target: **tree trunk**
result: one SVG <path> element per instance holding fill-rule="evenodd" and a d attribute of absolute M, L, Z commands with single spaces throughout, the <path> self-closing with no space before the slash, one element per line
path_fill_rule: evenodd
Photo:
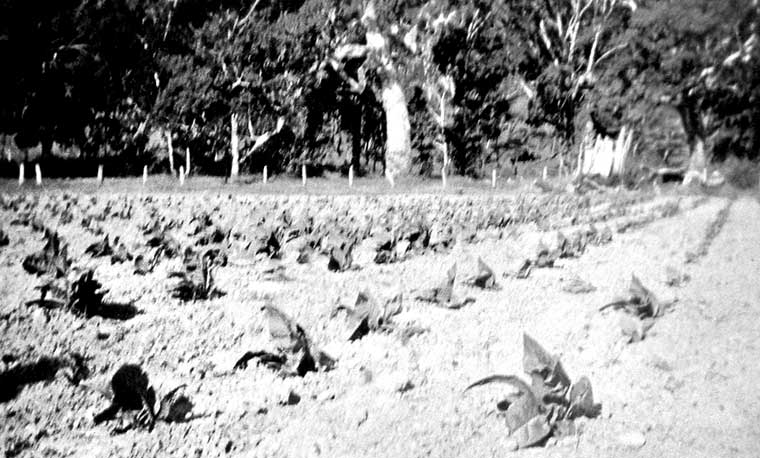
<path fill-rule="evenodd" d="M 2 138 L 2 147 L 4 151 L 6 158 L 7 162 L 11 162 L 13 158 L 11 149 L 8 142 L 7 135 L 3 134 L 0 134 L 0 138 Z"/>
<path fill-rule="evenodd" d="M 239 147 L 238 124 L 238 119 L 237 114 L 231 114 L 231 158 L 230 181 L 236 181 L 239 175 Z"/>
<path fill-rule="evenodd" d="M 48 136 L 44 136 L 41 140 L 41 158 L 46 158 L 51 155 L 52 151 L 53 142 L 52 138 Z"/>
<path fill-rule="evenodd" d="M 696 137 L 690 144 L 690 157 L 688 171 L 701 172 L 707 165 L 707 159 L 705 149 L 705 143 L 704 139 L 700 137 Z"/>
<path fill-rule="evenodd" d="M 386 118 L 386 171 L 395 177 L 409 174 L 411 165 L 411 130 L 408 110 L 402 87 L 397 80 L 393 79 L 384 84 L 382 91 L 382 103 Z"/>
<path fill-rule="evenodd" d="M 447 100 L 442 90 L 440 94 L 438 109 L 437 115 L 438 119 L 436 123 L 438 128 L 436 134 L 436 139 L 439 143 L 440 153 L 441 151 L 442 166 L 444 170 L 449 170 L 450 158 L 448 144 L 445 131 L 446 117 L 446 110 Z"/>
<path fill-rule="evenodd" d="M 354 172 L 359 172 L 361 153 L 361 140 L 362 110 L 358 95 L 352 94 L 342 101 L 339 106 L 340 118 L 340 122 L 339 131 L 337 137 L 339 145 L 338 151 L 339 155 L 339 161 L 344 164 L 347 159 L 349 164 L 354 167 Z"/>
<path fill-rule="evenodd" d="M 687 177 L 701 173 L 708 163 L 708 156 L 705 147 L 705 128 L 697 110 L 693 105 L 687 102 L 683 102 L 677 107 L 687 139 L 689 150 L 689 162 L 687 172 Z"/>
<path fill-rule="evenodd" d="M 354 173 L 361 174 L 361 155 L 362 151 L 361 138 L 361 127 L 362 111 L 357 101 L 356 103 L 351 103 L 350 111 L 352 119 L 349 125 L 351 133 L 351 166 L 353 167 Z"/>
<path fill-rule="evenodd" d="M 760 156 L 760 107 L 756 107 L 753 113 L 753 122 L 752 126 L 753 132 L 753 139 L 751 147 L 751 151 L 749 152 L 750 158 L 754 159 Z"/>
<path fill-rule="evenodd" d="M 175 173 L 174 153 L 172 135 L 170 131 L 167 131 L 166 134 L 168 154 L 170 173 L 173 177 Z"/>

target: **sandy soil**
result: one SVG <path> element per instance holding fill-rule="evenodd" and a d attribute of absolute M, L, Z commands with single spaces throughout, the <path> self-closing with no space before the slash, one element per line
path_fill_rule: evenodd
<path fill-rule="evenodd" d="M 473 243 L 460 243 L 449 253 L 417 256 L 398 264 L 376 266 L 366 245 L 357 254 L 358 271 L 328 273 L 324 256 L 307 265 L 295 264 L 295 252 L 288 249 L 282 262 L 291 281 L 274 281 L 263 278 L 264 262 L 238 262 L 218 270 L 218 284 L 225 297 L 183 304 L 169 295 L 167 272 L 179 267 L 179 261 L 164 261 L 148 277 L 133 276 L 131 267 L 78 256 L 96 238 L 75 224 L 59 227 L 80 264 L 93 267 L 114 302 L 133 302 L 143 313 L 128 321 L 86 320 L 61 311 L 44 311 L 23 305 L 35 295 L 36 280 L 21 269 L 21 259 L 43 246 L 39 233 L 7 224 L 13 213 L 3 211 L 0 225 L 10 233 L 10 245 L 0 250 L 0 350 L 24 360 L 74 349 L 90 356 L 91 384 L 105 385 L 116 368 L 126 362 L 141 363 L 158 389 L 186 382 L 198 417 L 187 423 L 159 423 L 152 432 L 137 430 L 113 436 L 108 425 L 93 426 L 92 416 L 108 404 L 96 391 L 71 385 L 63 378 L 26 386 L 16 398 L 0 405 L 0 444 L 7 456 L 267 456 L 278 457 L 505 456 L 719 456 L 756 456 L 756 442 L 760 435 L 760 397 L 753 383 L 760 377 L 760 366 L 755 362 L 760 338 L 760 205 L 755 197 L 628 196 L 640 209 L 606 223 L 617 230 L 610 244 L 591 247 L 578 259 L 561 259 L 552 269 L 537 269 L 525 280 L 500 276 L 540 239 L 553 237 L 533 224 L 511 227 Z M 603 409 L 600 418 L 579 421 L 581 434 L 518 452 L 495 405 L 508 388 L 496 385 L 462 393 L 467 384 L 493 373 L 522 374 L 522 333 L 530 333 L 550 351 L 559 354 L 571 378 L 588 375 Z M 233 372 L 232 363 L 247 350 L 271 348 L 260 306 L 271 303 L 292 315 L 339 364 L 334 370 L 285 379 L 257 365 Z M 336 303 L 350 304 L 362 288 L 383 299 L 402 291 L 407 299 L 397 320 L 400 326 L 417 326 L 427 331 L 404 342 L 397 333 L 375 333 L 355 342 L 347 342 L 345 322 L 330 315 Z M 598 312 L 599 307 L 626 287 L 633 272 L 663 301 L 675 301 L 669 312 L 658 320 L 642 342 L 626 344 L 618 326 L 618 312 Z M 476 300 L 461 310 L 442 309 L 412 299 L 415 290 L 437 283 L 455 260 L 465 273 L 480 255 L 496 272 L 501 290 L 485 292 L 457 282 L 456 292 Z M 215 207 L 244 232 L 255 197 L 195 193 L 165 195 L 167 214 L 186 214 L 189 207 Z M 137 245 L 137 226 L 144 218 L 138 213 L 131 221 L 105 221 L 105 230 Z M 675 215 L 649 222 L 646 209 L 673 200 L 680 210 Z M 561 286 L 576 275 L 597 287 L 588 294 L 569 294 Z M 667 286 L 666 275 L 671 269 L 691 277 L 679 287 Z M 365 208 L 367 199 L 346 196 L 345 207 Z M 597 195 L 595 202 L 621 202 L 617 196 Z M 40 208 L 57 192 L 40 192 Z M 484 196 L 481 205 L 499 205 L 500 200 Z"/>

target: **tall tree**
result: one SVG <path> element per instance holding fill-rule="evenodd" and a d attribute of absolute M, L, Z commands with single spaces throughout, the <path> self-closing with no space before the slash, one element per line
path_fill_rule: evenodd
<path fill-rule="evenodd" d="M 0 28 L 2 60 L 15 63 L 5 70 L 3 88 L 6 92 L 3 130 L 17 132 L 16 140 L 26 147 L 41 143 L 43 156 L 51 151 L 53 142 L 76 144 L 87 152 L 94 137 L 100 143 L 104 138 L 113 138 L 125 107 L 141 97 L 151 67 L 147 41 L 150 26 L 144 23 L 142 2 L 135 0 L 65 0 L 52 4 L 37 1 L 25 2 L 6 1 L 0 4 L 0 15 L 13 20 L 3 22 Z"/>
<path fill-rule="evenodd" d="M 700 172 L 710 160 L 716 139 L 736 122 L 751 134 L 756 128 L 751 119 L 757 119 L 758 79 L 754 74 L 758 66 L 758 20 L 760 12 L 757 2 L 753 0 L 727 0 L 719 3 L 706 0 L 651 0 L 644 3 L 634 18 L 633 27 L 628 37 L 631 44 L 631 64 L 639 70 L 651 96 L 676 108 L 680 115 L 690 151 L 689 168 L 691 172 Z M 743 136 L 742 132 L 731 129 L 735 135 Z"/>

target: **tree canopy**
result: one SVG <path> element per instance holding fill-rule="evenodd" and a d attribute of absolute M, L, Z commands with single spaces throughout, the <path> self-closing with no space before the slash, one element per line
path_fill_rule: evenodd
<path fill-rule="evenodd" d="M 672 106 L 680 115 L 686 142 L 705 141 L 708 157 L 757 156 L 760 149 L 760 53 L 758 41 L 759 4 L 752 0 L 494 0 L 223 0 L 60 0 L 56 2 L 0 0 L 0 57 L 5 64 L 0 76 L 0 135 L 11 135 L 19 149 L 40 145 L 42 156 L 51 154 L 53 143 L 74 149 L 83 157 L 116 156 L 125 163 L 150 164 L 162 162 L 166 148 L 152 139 L 170 137 L 177 151 L 191 150 L 197 170 L 214 173 L 230 148 L 232 131 L 241 138 L 239 161 L 243 170 L 256 171 L 266 165 L 273 171 L 295 170 L 301 163 L 321 168 L 368 170 L 384 160 L 392 139 L 406 125 L 412 167 L 421 174 L 450 164 L 460 173 L 478 175 L 488 164 L 500 166 L 526 156 L 548 156 L 547 137 L 560 153 L 576 149 L 587 123 L 600 135 L 615 135 L 623 124 L 634 129 L 643 148 L 658 151 L 646 127 L 649 112 L 657 106 Z M 392 103 L 404 105 L 403 111 L 390 111 Z M 393 124 L 398 116 L 409 116 L 404 124 Z"/>

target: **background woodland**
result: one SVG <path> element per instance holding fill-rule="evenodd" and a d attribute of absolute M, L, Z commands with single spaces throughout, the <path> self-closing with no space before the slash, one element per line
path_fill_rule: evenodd
<path fill-rule="evenodd" d="M 536 160 L 570 164 L 591 136 L 617 137 L 623 126 L 633 133 L 634 154 L 642 164 L 684 164 L 698 152 L 701 161 L 721 160 L 729 156 L 756 159 L 760 150 L 760 50 L 758 43 L 758 0 L 439 0 L 56 0 L 0 0 L 0 143 L 3 175 L 15 175 L 18 162 L 32 160 L 55 165 L 46 169 L 63 176 L 93 175 L 92 163 L 106 163 L 110 175 L 139 174 L 145 164 L 154 172 L 168 172 L 191 158 L 193 173 L 224 175 L 260 172 L 265 165 L 271 173 L 293 173 L 305 164 L 314 175 L 327 170 L 346 171 L 351 164 L 357 174 L 382 172 L 384 166 L 400 173 L 435 175 L 445 166 L 454 173 L 479 177 L 496 168 L 509 175 L 518 163 Z"/>

